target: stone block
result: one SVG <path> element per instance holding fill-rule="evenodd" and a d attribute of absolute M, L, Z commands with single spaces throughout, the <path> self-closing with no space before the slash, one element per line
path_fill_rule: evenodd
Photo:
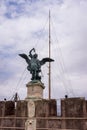
<path fill-rule="evenodd" d="M 43 84 L 40 82 L 34 83 L 30 82 L 26 85 L 27 89 L 27 96 L 26 100 L 31 99 L 42 99 L 43 98 L 43 94 L 44 84 Z"/>

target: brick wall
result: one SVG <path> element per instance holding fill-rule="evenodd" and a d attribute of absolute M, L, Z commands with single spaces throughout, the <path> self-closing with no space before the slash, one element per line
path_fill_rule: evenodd
<path fill-rule="evenodd" d="M 66 99 L 62 99 L 61 104 L 61 111 L 62 117 L 79 117 L 77 118 L 81 117 L 85 117 L 86 113 L 86 102 L 84 98 L 64 98 Z M 73 120 L 69 119 L 71 120 L 63 120 L 62 123 L 63 124 L 62 128 L 65 128 L 70 129 L 71 128 L 75 129 L 84 130 L 85 128 L 84 129 L 85 121 L 83 120 L 74 120 L 76 119 Z"/>
<path fill-rule="evenodd" d="M 36 123 L 36 127 L 39 128 L 44 128 L 61 129 L 68 129 L 87 130 L 87 120 L 66 120 L 61 118 L 64 117 L 87 117 L 87 101 L 83 98 L 66 98 L 61 100 L 61 115 L 60 119 L 47 119 L 48 118 L 54 117 L 56 118 L 57 116 L 57 105 L 56 100 L 44 100 L 46 99 L 38 100 L 34 101 L 35 105 L 35 118 L 37 119 Z M 21 100 L 17 102 L 16 109 L 15 108 L 15 103 L 12 101 L 1 101 L 0 104 L 0 117 L 5 117 L 4 119 L 0 119 L 0 127 L 23 127 L 24 129 L 25 125 L 25 122 L 27 118 L 26 119 L 22 117 L 27 117 L 28 115 L 27 105 L 27 101 L 23 100 L 22 102 Z M 21 117 L 23 119 L 15 118 L 17 117 Z M 10 117 L 8 118 L 7 119 L 6 117 Z M 5 130 L 4 128 L 3 130 Z M 41 118 L 38 118 L 39 117 Z"/>

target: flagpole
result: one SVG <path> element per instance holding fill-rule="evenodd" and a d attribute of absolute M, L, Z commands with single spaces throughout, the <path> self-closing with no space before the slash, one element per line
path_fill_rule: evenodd
<path fill-rule="evenodd" d="M 50 9 L 49 11 L 49 58 L 51 58 L 51 34 L 50 21 L 51 16 L 50 15 Z M 49 87 L 48 85 L 49 88 L 49 92 L 48 90 L 49 95 L 48 93 L 49 97 L 49 101 L 51 98 L 51 62 L 49 62 L 49 83 L 48 81 Z"/>

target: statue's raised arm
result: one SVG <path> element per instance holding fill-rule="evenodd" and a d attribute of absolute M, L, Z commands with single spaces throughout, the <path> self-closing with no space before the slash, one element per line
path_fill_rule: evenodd
<path fill-rule="evenodd" d="M 35 48 L 34 48 L 30 50 L 29 53 L 30 58 L 33 58 L 32 51 L 36 52 L 35 51 Z"/>

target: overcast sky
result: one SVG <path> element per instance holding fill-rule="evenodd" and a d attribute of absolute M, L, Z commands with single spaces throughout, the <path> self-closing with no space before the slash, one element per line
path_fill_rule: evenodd
<path fill-rule="evenodd" d="M 23 99 L 27 96 L 26 89 L 26 85 L 30 80 L 31 76 L 27 69 L 26 70 L 27 64 L 22 58 L 17 55 L 21 53 L 24 53 L 28 55 L 30 51 L 34 46 L 38 55 L 40 60 L 45 57 L 48 57 L 48 26 L 49 8 L 51 12 L 51 57 L 56 61 L 52 63 L 51 79 L 52 91 L 52 98 L 57 98 L 55 99 L 63 98 L 65 94 L 68 94 L 70 98 L 74 96 L 79 97 L 87 97 L 87 0 L 0 0 L 0 101 L 7 97 L 8 101 L 17 91 L 21 99 Z M 44 98 L 48 98 L 48 64 L 46 63 L 42 68 L 42 81 L 45 86 L 44 94 Z"/>

